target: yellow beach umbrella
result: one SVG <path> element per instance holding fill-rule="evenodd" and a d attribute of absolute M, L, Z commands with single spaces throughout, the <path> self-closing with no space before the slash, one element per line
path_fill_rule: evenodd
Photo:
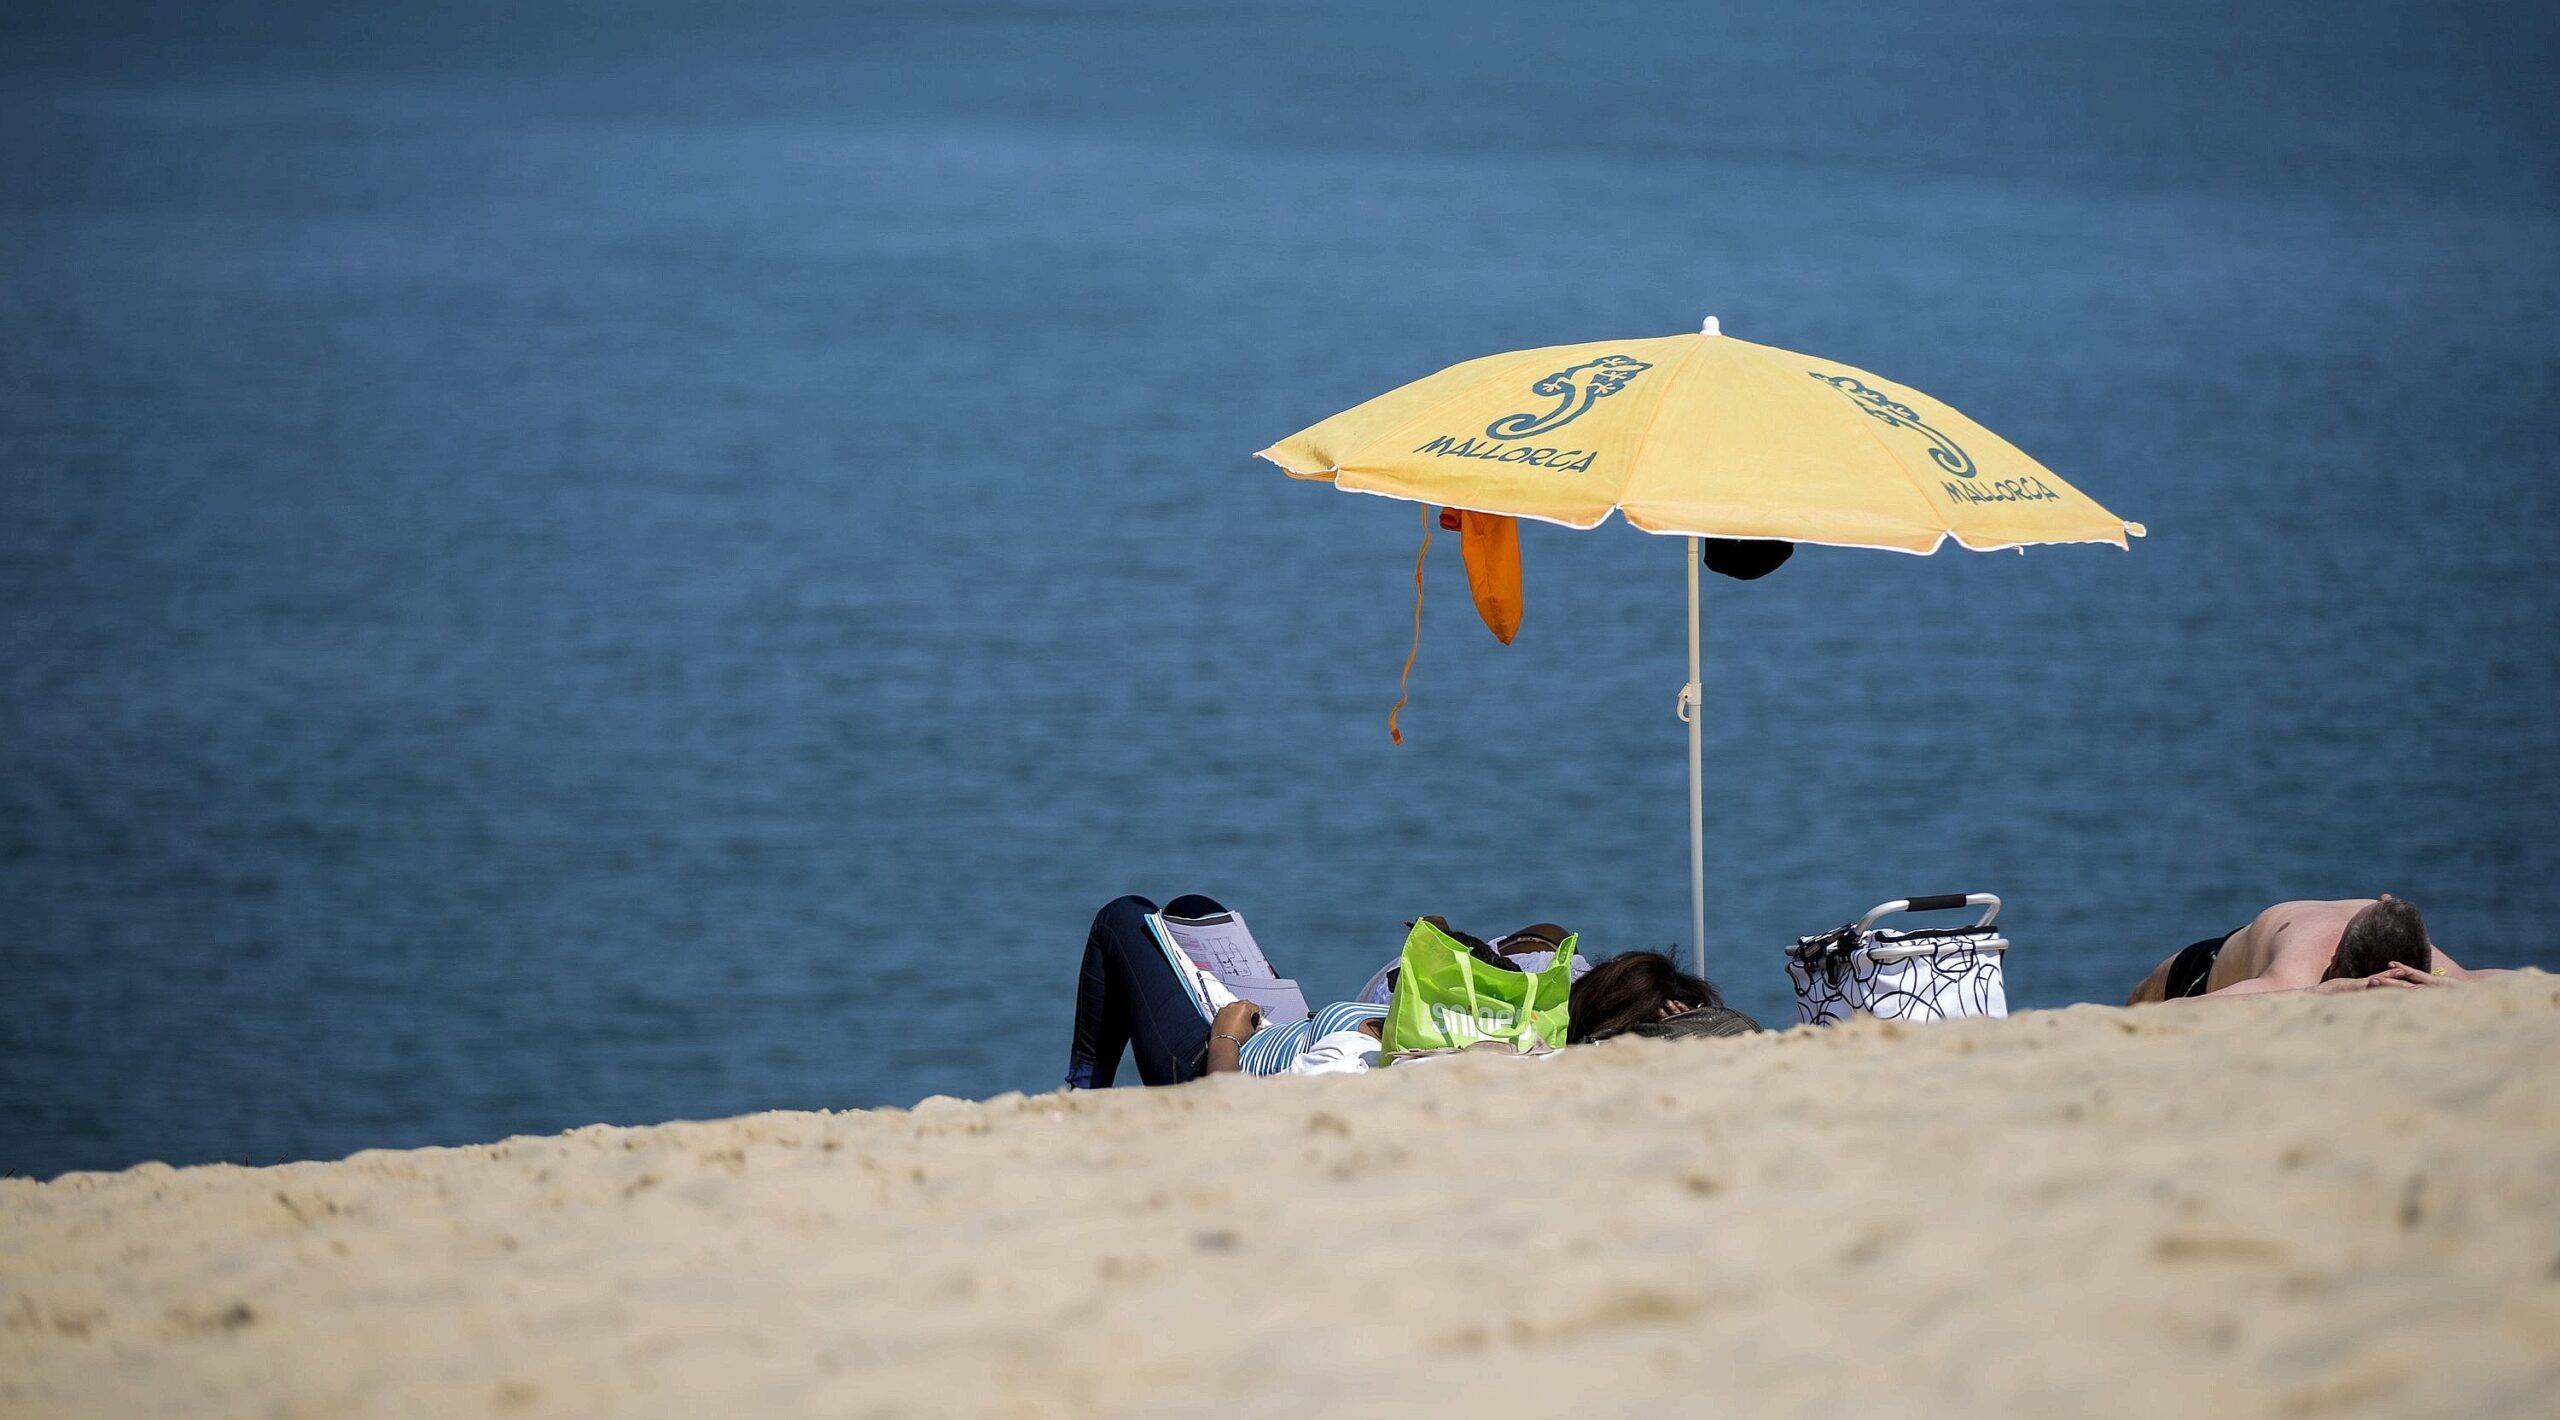
<path fill-rule="evenodd" d="M 1679 703 L 1689 734 L 1694 949 L 1704 970 L 1702 734 L 1694 708 L 1700 702 L 1699 585 L 1701 539 L 1762 540 L 1931 553 L 1949 538 L 1974 551 L 2097 541 L 2123 547 L 2144 528 L 2121 519 L 1997 435 L 1934 398 L 1849 365 L 1723 336 L 1712 317 L 1698 334 L 1538 348 L 1468 360 L 1330 417 L 1259 452 L 1294 477 L 1466 512 L 1592 528 L 1617 512 L 1643 531 L 1689 538 L 1690 672 Z"/>

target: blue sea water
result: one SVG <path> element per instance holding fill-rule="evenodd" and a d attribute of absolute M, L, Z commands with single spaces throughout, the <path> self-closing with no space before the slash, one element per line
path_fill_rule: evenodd
<path fill-rule="evenodd" d="M 1416 509 L 1284 480 L 1250 451 L 1393 384 L 1493 349 L 1723 327 L 1900 377 L 1963 408 L 2153 534 L 2134 546 L 1921 558 L 1811 548 L 1767 581 L 1709 583 L 1707 706 L 1712 971 L 1746 1010 L 1788 1018 L 1778 948 L 1894 895 L 1981 889 L 2007 897 L 2014 1003 L 2115 1000 L 2163 954 L 2284 897 L 2401 893 L 2464 961 L 2560 967 L 2560 589 L 2551 548 L 2560 513 L 2560 20 L 2540 6 L 2133 4 L 1536 5 L 579 3 L 11 6 L 0 25 L 0 1171 L 307 1157 L 576 1126 L 1046 1088 L 1058 1078 L 1084 921 L 1116 893 L 1223 895 L 1316 996 L 1356 987 L 1422 911 L 1486 932 L 1553 918 L 1600 954 L 1687 937 L 1680 547 L 1624 528 L 1524 530 L 1529 617 L 1508 649 L 1475 624 L 1450 540 L 1437 546 L 1403 748 L 1384 729 L 1408 635 Z"/>

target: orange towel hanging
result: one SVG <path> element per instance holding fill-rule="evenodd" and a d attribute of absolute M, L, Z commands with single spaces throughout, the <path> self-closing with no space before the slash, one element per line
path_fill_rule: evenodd
<path fill-rule="evenodd" d="M 1462 547 L 1472 598 L 1482 620 L 1502 644 L 1511 644 L 1526 612 L 1516 518 L 1510 516 L 1457 510 Z"/>

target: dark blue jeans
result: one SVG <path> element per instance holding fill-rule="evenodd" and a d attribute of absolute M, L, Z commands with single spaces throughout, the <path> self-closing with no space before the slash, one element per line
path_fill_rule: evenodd
<path fill-rule="evenodd" d="M 1141 1082 L 1149 1086 L 1184 1083 L 1205 1074 L 1209 1030 L 1143 919 L 1158 909 L 1147 898 L 1131 895 L 1114 900 L 1098 911 L 1088 932 L 1079 979 L 1067 1085 L 1070 1089 L 1111 1087 L 1124 1049 L 1134 1055 Z M 1176 917 L 1199 918 L 1226 911 L 1217 901 L 1197 894 L 1174 898 L 1163 910 Z"/>

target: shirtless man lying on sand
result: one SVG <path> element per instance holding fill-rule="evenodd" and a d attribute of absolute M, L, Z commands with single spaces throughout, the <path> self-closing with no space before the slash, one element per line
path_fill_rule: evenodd
<path fill-rule="evenodd" d="M 2226 997 L 2302 990 L 2329 993 L 2384 987 L 2423 987 L 2495 974 L 2493 970 L 2465 970 L 2430 942 L 2419 909 L 2387 894 L 2378 899 L 2284 902 L 2268 908 L 2240 930 L 2190 945 L 2161 964 L 2130 995 L 2127 1005 L 2206 997 Z"/>

